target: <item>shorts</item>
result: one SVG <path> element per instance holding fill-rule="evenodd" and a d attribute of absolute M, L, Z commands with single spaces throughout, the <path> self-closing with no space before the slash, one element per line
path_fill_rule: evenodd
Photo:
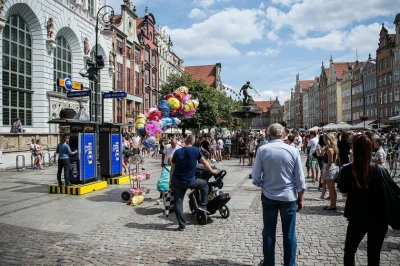
<path fill-rule="evenodd" d="M 231 147 L 225 147 L 225 152 L 229 153 L 230 155 L 231 151 Z"/>
<path fill-rule="evenodd" d="M 249 157 L 254 158 L 255 153 L 253 152 L 249 152 Z"/>
<path fill-rule="evenodd" d="M 216 151 L 216 149 L 214 148 L 210 148 L 210 152 L 213 153 L 217 152 Z"/>
<path fill-rule="evenodd" d="M 324 168 L 322 178 L 325 180 L 330 181 L 335 180 L 337 176 L 339 171 L 339 167 L 334 164 L 333 163 L 328 171 L 327 172 Z"/>
<path fill-rule="evenodd" d="M 311 169 L 319 169 L 318 159 L 312 156 L 309 156 L 308 159 L 308 167 Z"/>

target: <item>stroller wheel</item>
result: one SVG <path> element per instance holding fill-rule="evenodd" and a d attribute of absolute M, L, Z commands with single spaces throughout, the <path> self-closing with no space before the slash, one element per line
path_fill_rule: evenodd
<path fill-rule="evenodd" d="M 225 205 L 220 208 L 222 209 L 219 209 L 220 214 L 222 218 L 226 219 L 230 216 L 230 212 L 228 207 Z"/>
<path fill-rule="evenodd" d="M 131 198 L 131 196 L 129 192 L 125 191 L 121 194 L 121 196 L 122 200 L 127 201 Z"/>
<path fill-rule="evenodd" d="M 192 215 L 196 214 L 196 210 L 194 206 L 193 201 L 189 200 L 189 207 L 192 214 Z"/>
<path fill-rule="evenodd" d="M 207 222 L 207 214 L 205 212 L 199 211 L 196 216 L 197 220 L 200 225 L 205 225 Z"/>

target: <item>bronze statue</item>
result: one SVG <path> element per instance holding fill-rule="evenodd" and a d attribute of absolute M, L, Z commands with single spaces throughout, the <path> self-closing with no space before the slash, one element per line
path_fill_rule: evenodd
<path fill-rule="evenodd" d="M 243 90 L 243 97 L 244 95 L 243 101 L 243 105 L 245 106 L 249 105 L 249 101 L 248 100 L 249 96 L 247 90 L 249 89 L 253 89 L 251 85 L 250 86 L 250 81 L 247 81 L 246 84 L 244 84 L 240 90 L 239 94 L 241 97 L 241 93 Z"/>
<path fill-rule="evenodd" d="M 49 18 L 47 22 L 47 37 L 48 39 L 52 39 L 54 27 L 53 18 Z"/>

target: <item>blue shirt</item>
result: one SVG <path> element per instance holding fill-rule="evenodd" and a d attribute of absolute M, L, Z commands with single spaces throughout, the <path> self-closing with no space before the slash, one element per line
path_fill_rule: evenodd
<path fill-rule="evenodd" d="M 231 147 L 231 139 L 226 139 L 225 144 L 226 147 L 229 148 Z"/>
<path fill-rule="evenodd" d="M 58 145 L 56 151 L 59 155 L 59 159 L 69 159 L 69 155 L 73 155 L 77 153 L 76 151 L 74 152 L 72 152 L 68 144 L 63 142 L 59 144 Z"/>
<path fill-rule="evenodd" d="M 297 199 L 297 192 L 307 189 L 305 182 L 304 174 L 302 169 L 300 153 L 296 148 L 284 143 L 280 140 L 273 140 L 267 145 L 261 146 L 258 151 L 256 156 L 255 163 L 252 173 L 253 183 L 256 187 L 261 187 L 264 195 L 268 198 L 273 200 L 289 202 L 296 201 Z"/>
<path fill-rule="evenodd" d="M 175 179 L 185 184 L 191 184 L 195 182 L 195 173 L 196 169 L 197 161 L 201 159 L 203 156 L 199 149 L 194 146 L 184 147 L 175 151 L 173 156 L 172 161 L 175 165 L 174 171 L 171 179 Z"/>

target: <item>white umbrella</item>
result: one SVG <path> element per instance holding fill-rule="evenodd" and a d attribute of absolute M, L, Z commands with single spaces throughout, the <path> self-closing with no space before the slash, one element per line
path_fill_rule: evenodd
<path fill-rule="evenodd" d="M 316 127 L 313 127 L 307 130 L 309 132 L 315 131 L 313 132 L 315 132 L 319 130 L 320 128 L 318 126 L 314 126 Z"/>
<path fill-rule="evenodd" d="M 336 127 L 337 125 L 333 123 L 330 123 L 328 124 L 323 127 L 322 126 L 323 130 L 334 130 L 338 128 Z"/>
<path fill-rule="evenodd" d="M 345 122 L 341 122 L 337 124 L 336 127 L 337 129 L 346 130 L 353 129 L 353 126 Z"/>

